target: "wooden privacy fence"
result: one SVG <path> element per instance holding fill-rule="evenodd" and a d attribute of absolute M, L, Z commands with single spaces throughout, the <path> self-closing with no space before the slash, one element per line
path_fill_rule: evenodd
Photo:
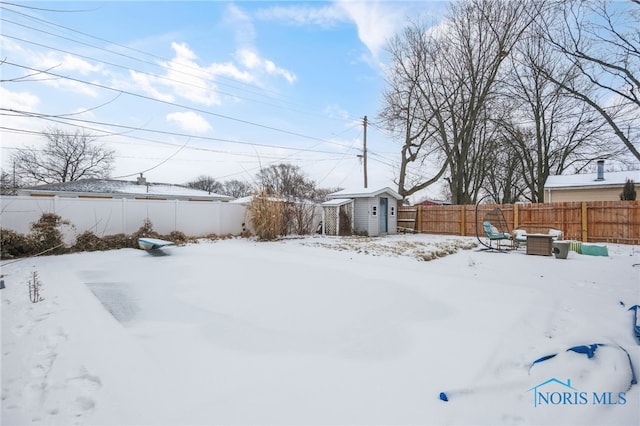
<path fill-rule="evenodd" d="M 478 206 L 477 219 L 480 237 L 485 234 L 482 228 L 482 218 L 486 213 L 495 208 L 501 209 L 511 230 L 518 228 L 526 229 L 530 232 L 545 232 L 551 227 L 562 231 L 564 239 L 586 242 L 604 242 L 628 244 L 640 244 L 640 201 L 590 201 L 588 202 L 575 202 L 497 205 L 485 204 Z M 410 230 L 423 233 L 470 236 L 476 236 L 476 205 L 438 205 L 436 206 L 398 206 L 398 226 L 400 230 Z"/>

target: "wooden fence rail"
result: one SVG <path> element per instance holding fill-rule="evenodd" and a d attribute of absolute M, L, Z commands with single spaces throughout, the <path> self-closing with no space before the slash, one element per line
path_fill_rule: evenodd
<path fill-rule="evenodd" d="M 476 205 L 398 206 L 398 225 L 401 230 L 411 230 L 422 233 L 469 236 L 476 236 L 476 220 L 479 227 L 479 234 L 483 236 L 482 223 L 483 216 L 492 209 L 500 208 L 510 229 L 522 228 L 530 230 L 555 228 L 562 231 L 564 239 L 586 242 L 605 242 L 640 245 L 640 201 L 602 201 L 600 202 L 574 202 L 552 203 L 496 205 L 485 204 L 477 206 L 477 220 L 476 218 Z"/>

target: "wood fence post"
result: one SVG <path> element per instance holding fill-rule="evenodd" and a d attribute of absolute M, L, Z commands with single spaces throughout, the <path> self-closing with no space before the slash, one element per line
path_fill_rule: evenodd
<path fill-rule="evenodd" d="M 416 219 L 415 217 L 416 223 L 416 229 L 417 233 L 421 233 L 422 211 L 422 205 L 418 205 L 416 213 Z"/>
<path fill-rule="evenodd" d="M 461 220 L 460 221 L 460 235 L 465 237 L 466 233 L 466 209 L 464 204 L 463 203 L 460 207 Z"/>
<path fill-rule="evenodd" d="M 582 225 L 581 240 L 583 242 L 587 242 L 588 240 L 588 227 L 587 210 L 587 206 L 586 202 L 582 202 L 581 205 L 581 221 Z"/>
<path fill-rule="evenodd" d="M 518 204 L 514 204 L 513 212 L 514 218 L 514 222 L 513 229 L 517 229 L 519 225 L 519 211 Z"/>

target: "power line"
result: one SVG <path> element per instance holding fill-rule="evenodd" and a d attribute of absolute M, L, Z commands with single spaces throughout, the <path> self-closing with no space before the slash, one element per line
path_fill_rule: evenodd
<path fill-rule="evenodd" d="M 50 71 L 41 70 L 7 61 L 2 63 L 35 72 L 39 72 L 45 74 L 64 79 L 115 92 L 122 93 L 135 97 L 176 107 L 191 111 L 193 111 L 208 115 L 233 121 L 277 132 L 325 143 L 337 145 L 335 142 L 320 138 L 270 126 L 213 112 L 198 108 L 191 107 L 177 103 L 153 98 L 149 96 L 136 93 L 121 89 L 114 88 L 100 84 L 54 73 Z"/>
<path fill-rule="evenodd" d="M 24 116 L 46 120 L 62 124 L 71 124 L 68 122 L 73 122 L 113 127 L 131 130 L 172 136 L 196 138 L 203 140 L 229 143 L 267 148 L 272 148 L 304 152 L 335 154 L 333 151 L 317 150 L 308 148 L 296 148 L 279 145 L 267 144 L 263 144 L 227 139 L 193 135 L 183 133 L 149 129 L 124 125 L 82 119 L 65 117 L 61 117 L 57 115 L 50 115 L 10 109 L 0 108 L 0 111 L 7 111 L 14 114 L 0 113 L 0 115 L 11 116 Z M 102 129 L 84 126 L 77 126 L 85 129 L 105 133 L 109 133 Z M 156 141 L 151 142 L 171 145 L 175 145 L 166 142 Z M 202 148 L 192 148 L 196 150 Z M 346 147 L 342 145 L 338 145 L 342 147 Z"/>
<path fill-rule="evenodd" d="M 228 80 L 246 86 L 259 89 L 266 92 L 274 92 L 242 82 L 235 81 L 220 75 L 216 76 L 216 80 L 202 77 L 202 70 L 186 64 L 177 64 L 183 69 L 196 71 L 200 74 L 195 74 L 174 69 L 164 65 L 142 59 L 138 56 L 133 56 L 81 41 L 75 38 L 67 37 L 3 18 L 3 21 L 52 36 L 96 49 L 166 70 L 176 72 L 210 82 L 216 85 L 226 86 L 260 96 L 295 105 L 295 103 L 286 100 L 281 97 L 274 97 L 236 86 L 219 80 Z M 130 70 L 156 78 L 202 89 L 212 90 L 220 94 L 296 112 L 307 115 L 319 116 L 318 114 L 254 99 L 223 91 L 200 86 L 182 81 L 121 65 L 62 49 L 9 35 L 5 33 L 6 37 L 45 48 L 76 56 L 85 59 L 119 68 Z M 13 13 L 78 34 L 113 45 L 160 60 L 171 64 L 172 60 L 147 52 L 124 45 L 80 31 L 4 7 L 0 7 Z M 324 119 L 346 121 L 344 119 L 322 116 Z"/>

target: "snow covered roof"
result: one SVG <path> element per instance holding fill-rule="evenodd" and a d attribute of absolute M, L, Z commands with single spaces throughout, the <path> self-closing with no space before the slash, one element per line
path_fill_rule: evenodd
<path fill-rule="evenodd" d="M 354 200 L 350 199 L 346 199 L 336 198 L 338 199 L 333 199 L 326 201 L 321 204 L 323 206 L 340 206 L 345 204 L 350 203 Z"/>
<path fill-rule="evenodd" d="M 640 183 L 640 170 L 629 170 L 631 171 L 611 172 L 604 172 L 604 180 L 597 180 L 597 173 L 593 173 L 569 175 L 557 175 L 548 177 L 544 187 L 545 189 L 568 188 L 593 187 L 620 186 L 625 184 L 627 179 L 630 179 L 637 183 Z"/>
<path fill-rule="evenodd" d="M 162 183 L 154 183 L 138 184 L 137 182 L 105 179 L 85 179 L 76 181 L 52 184 L 41 185 L 20 189 L 19 195 L 32 195 L 36 194 L 47 195 L 63 194 L 76 196 L 87 195 L 104 195 L 126 197 L 158 197 L 172 199 L 184 199 L 219 200 L 225 201 L 234 198 L 229 196 L 213 193 L 201 190 L 178 185 Z"/>
<path fill-rule="evenodd" d="M 344 189 L 327 195 L 327 198 L 333 199 L 338 198 L 365 198 L 374 197 L 379 195 L 383 193 L 387 193 L 391 195 L 398 200 L 402 199 L 402 196 L 395 191 L 388 187 L 381 188 L 358 188 Z"/>

